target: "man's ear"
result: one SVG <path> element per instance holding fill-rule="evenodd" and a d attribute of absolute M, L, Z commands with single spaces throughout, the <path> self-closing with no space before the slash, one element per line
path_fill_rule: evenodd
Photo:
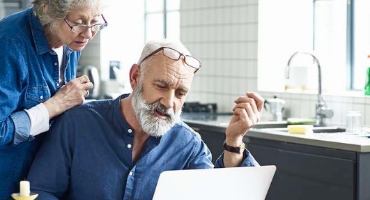
<path fill-rule="evenodd" d="M 132 89 L 136 88 L 137 84 L 138 84 L 140 75 L 140 69 L 138 65 L 137 64 L 133 64 L 130 70 L 130 82 Z"/>

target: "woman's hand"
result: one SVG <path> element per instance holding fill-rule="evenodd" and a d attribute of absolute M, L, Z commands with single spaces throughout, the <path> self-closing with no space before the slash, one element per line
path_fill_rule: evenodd
<path fill-rule="evenodd" d="M 46 101 L 44 103 L 49 113 L 49 117 L 52 118 L 58 115 L 71 108 L 81 104 L 84 102 L 85 98 L 89 93 L 89 90 L 93 88 L 93 84 L 86 75 L 76 78 L 69 82 L 65 85 L 60 88 L 56 94 Z"/>

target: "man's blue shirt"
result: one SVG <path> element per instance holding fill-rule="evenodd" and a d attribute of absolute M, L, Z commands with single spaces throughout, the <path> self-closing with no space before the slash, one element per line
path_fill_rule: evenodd
<path fill-rule="evenodd" d="M 23 109 L 28 109 L 45 101 L 55 94 L 62 85 L 59 82 L 59 73 L 58 56 L 50 47 L 48 43 L 42 26 L 39 20 L 34 16 L 32 8 L 30 8 L 6 17 L 0 21 L 0 120 L 0 200 L 6 200 L 11 199 L 10 194 L 19 191 L 19 181 L 26 178 L 27 173 L 42 136 L 37 136 L 35 141 L 34 137 L 29 135 L 31 122 L 27 114 Z M 75 52 L 65 46 L 64 49 L 64 61 L 62 65 L 65 81 L 68 82 L 76 76 L 77 63 L 80 56 L 80 52 Z"/>
<path fill-rule="evenodd" d="M 132 163 L 132 154 L 134 133 L 123 117 L 120 111 L 120 99 L 126 97 L 126 94 L 114 100 L 104 100 L 91 102 L 67 111 L 56 120 L 52 127 L 31 168 L 28 178 L 31 183 L 31 191 L 39 194 L 38 200 L 65 199 L 72 199 L 76 200 L 87 199 L 91 200 L 144 199 L 152 199 L 160 173 L 167 170 L 214 168 L 209 150 L 198 134 L 181 121 L 175 124 L 173 128 L 162 137 L 149 137 L 144 146 L 137 162 Z M 246 158 L 242 165 L 247 166 L 259 165 L 249 152 L 244 151 Z M 223 154 L 216 160 L 216 167 L 223 167 Z"/>

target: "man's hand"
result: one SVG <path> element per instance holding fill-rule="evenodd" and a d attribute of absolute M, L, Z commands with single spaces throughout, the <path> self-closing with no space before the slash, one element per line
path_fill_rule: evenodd
<path fill-rule="evenodd" d="M 228 145 L 232 145 L 236 142 L 237 146 L 241 144 L 243 136 L 245 135 L 250 128 L 260 120 L 262 112 L 264 100 L 259 94 L 253 92 L 249 92 L 244 96 L 238 98 L 234 101 L 236 104 L 233 110 L 233 115 L 230 121 L 229 125 L 226 130 L 226 138 Z"/>
<path fill-rule="evenodd" d="M 233 147 L 239 147 L 243 142 L 243 138 L 249 129 L 260 120 L 263 108 L 264 100 L 261 96 L 256 93 L 252 92 L 248 92 L 246 95 L 238 98 L 234 101 L 236 104 L 233 110 L 233 115 L 227 128 L 225 133 L 226 135 L 226 144 Z M 243 160 L 243 154 L 236 153 L 227 151 L 224 151 L 224 163 L 225 167 L 235 167 L 240 165 Z"/>

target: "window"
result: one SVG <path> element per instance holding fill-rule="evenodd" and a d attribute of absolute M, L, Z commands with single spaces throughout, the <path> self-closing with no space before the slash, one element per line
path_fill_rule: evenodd
<path fill-rule="evenodd" d="M 370 53 L 370 13 L 368 9 L 370 6 L 370 0 L 355 0 L 352 5 L 354 10 L 353 17 L 353 34 L 352 32 L 353 37 L 352 41 L 353 49 L 352 55 L 353 63 L 353 89 L 362 90 L 364 86 L 366 79 L 366 68 L 370 66 L 370 61 L 367 57 Z"/>
<path fill-rule="evenodd" d="M 180 15 L 179 10 L 180 4 L 180 0 L 145 0 L 145 42 L 146 42 L 152 39 L 169 38 L 180 39 Z"/>
<path fill-rule="evenodd" d="M 317 67 L 313 67 L 311 62 L 303 55 L 296 58 L 294 65 L 296 69 L 291 71 L 291 80 L 285 80 L 284 69 L 290 56 L 297 51 L 304 51 L 313 52 L 318 58 L 320 62 L 322 74 L 322 83 L 323 91 L 330 92 L 341 92 L 350 90 L 357 91 L 362 91 L 365 85 L 366 71 L 366 67 L 369 67 L 370 62 L 367 57 L 370 53 L 370 14 L 367 9 L 370 5 L 370 0 L 282 0 L 277 2 L 273 2 L 266 0 L 259 0 L 259 69 L 258 86 L 260 90 L 271 91 L 285 90 L 285 86 L 291 82 L 306 80 L 307 89 L 317 89 Z M 279 86 L 272 86 L 265 83 L 274 78 L 279 82 Z M 303 65 L 306 69 L 304 70 L 296 70 Z M 292 76 L 303 76 L 305 78 L 295 77 Z M 282 77 L 276 78 L 277 75 Z M 297 71 L 297 75 L 293 71 Z M 270 77 L 273 73 L 274 77 Z M 266 71 L 271 73 L 266 74 Z"/>

